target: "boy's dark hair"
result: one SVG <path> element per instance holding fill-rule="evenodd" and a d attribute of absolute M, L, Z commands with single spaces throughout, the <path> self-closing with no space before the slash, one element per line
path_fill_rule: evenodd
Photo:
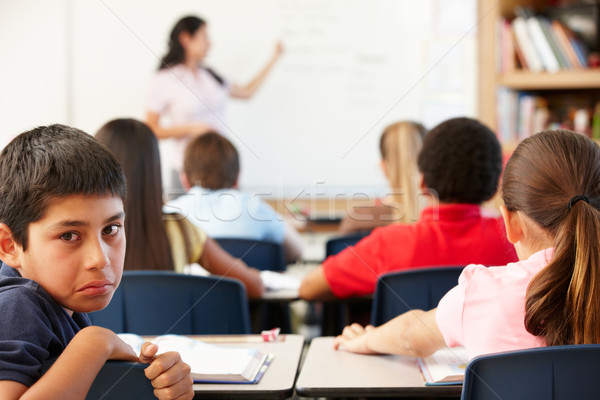
<path fill-rule="evenodd" d="M 29 224 L 43 218 L 51 201 L 72 194 L 110 196 L 118 196 L 125 200 L 126 192 L 126 180 L 121 168 L 110 152 L 92 137 L 84 132 L 75 128 L 57 124 L 48 126 L 41 126 L 21 134 L 11 141 L 0 153 L 0 222 L 6 224 L 12 232 L 15 242 L 25 250 L 27 246 Z"/>
<path fill-rule="evenodd" d="M 226 138 L 215 132 L 209 132 L 197 137 L 190 142 L 185 152 L 184 163 L 184 171 L 189 181 L 190 185 L 198 185 L 204 188 L 214 190 L 233 187 L 237 180 L 240 168 L 239 157 L 238 153 L 234 145 Z"/>
<path fill-rule="evenodd" d="M 434 128 L 426 135 L 418 161 L 419 170 L 423 173 L 425 186 L 436 193 L 442 203 L 460 203 L 479 204 L 492 198 L 497 190 L 502 167 L 502 161 L 501 148 L 496 136 L 489 128 L 474 119 L 464 118 L 456 118 L 445 121 Z"/>

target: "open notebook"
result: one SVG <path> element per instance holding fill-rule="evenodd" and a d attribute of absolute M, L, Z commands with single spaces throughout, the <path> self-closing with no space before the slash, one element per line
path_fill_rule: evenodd
<path fill-rule="evenodd" d="M 426 386 L 439 385 L 455 385 L 463 383 L 466 366 L 469 360 L 466 351 L 463 347 L 455 347 L 453 348 L 444 348 L 437 351 L 429 357 L 423 358 L 419 358 L 417 361 L 422 374 L 426 382 Z"/>
<path fill-rule="evenodd" d="M 179 352 L 184 362 L 190 365 L 192 377 L 195 383 L 228 383 L 247 384 L 258 383 L 273 358 L 272 354 L 263 353 L 255 349 L 227 347 L 209 344 L 180 335 L 162 335 L 151 341 L 159 346 L 158 354 L 173 351 Z M 118 334 L 121 338 L 133 348 L 138 355 L 144 341 L 142 337 L 134 334 Z"/>

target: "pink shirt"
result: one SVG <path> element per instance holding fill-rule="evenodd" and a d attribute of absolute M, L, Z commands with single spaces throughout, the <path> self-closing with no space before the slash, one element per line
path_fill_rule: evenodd
<path fill-rule="evenodd" d="M 459 283 L 440 300 L 436 313 L 437 324 L 448 346 L 464 346 L 470 358 L 483 354 L 545 346 L 541 338 L 531 335 L 525 328 L 524 322 L 525 312 L 525 298 L 528 285 L 534 276 L 548 264 L 553 254 L 553 249 L 549 248 L 535 253 L 526 260 L 508 264 L 504 267 L 485 267 L 481 265 L 470 265 L 466 267 L 459 278 Z"/>
<path fill-rule="evenodd" d="M 210 126 L 215 130 L 225 136 L 229 135 L 229 129 L 225 123 L 226 119 L 225 112 L 230 88 L 228 84 L 222 85 L 205 69 L 200 67 L 194 72 L 181 63 L 170 68 L 159 70 L 152 81 L 147 102 L 147 109 L 169 120 L 167 126 L 175 126 L 196 123 L 202 123 Z M 174 140 L 176 144 L 176 154 L 172 159 L 173 163 L 172 167 L 177 170 L 181 169 L 184 150 L 190 139 L 186 138 L 178 138 Z"/>

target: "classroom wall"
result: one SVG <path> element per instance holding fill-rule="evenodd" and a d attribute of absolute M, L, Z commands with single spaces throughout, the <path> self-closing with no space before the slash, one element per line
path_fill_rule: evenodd
<path fill-rule="evenodd" d="M 71 124 L 93 134 L 108 119 L 126 116 L 145 118 L 144 104 L 149 82 L 165 50 L 168 33 L 179 16 L 197 14 L 207 19 L 212 46 L 207 63 L 231 82 L 246 83 L 266 62 L 277 40 L 282 40 L 286 51 L 259 92 L 249 101 L 231 100 L 226 119 L 242 159 L 241 186 L 265 194 L 285 196 L 375 194 L 383 193 L 387 187 L 379 169 L 378 140 L 384 125 L 403 118 L 418 119 L 430 128 L 447 117 L 475 114 L 476 48 L 476 0 L 412 0 L 219 0 L 152 2 L 141 0 L 23 0 L 17 1 L 0 0 L 0 48 L 4 52 L 0 70 L 0 104 L 3 115 L 0 131 L 0 147 L 6 144 L 14 135 L 36 125 L 57 122 Z M 169 142 L 162 142 L 164 157 L 168 158 Z"/>

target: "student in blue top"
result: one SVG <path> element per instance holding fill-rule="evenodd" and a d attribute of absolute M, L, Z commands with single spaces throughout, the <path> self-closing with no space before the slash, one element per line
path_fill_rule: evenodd
<path fill-rule="evenodd" d="M 32 398 L 83 399 L 105 360 L 115 359 L 146 362 L 151 364 L 144 372 L 155 388 L 154 393 L 160 399 L 191 399 L 194 395 L 189 366 L 182 361 L 178 353 L 168 352 L 157 356 L 158 346 L 145 342 L 139 356 L 114 333 L 101 327 L 91 326 L 85 313 L 105 308 L 120 282 L 125 254 L 124 210 L 123 203 L 126 193 L 125 177 L 118 163 L 106 148 L 82 131 L 62 125 L 52 125 L 31 130 L 20 135 L 5 147 L 0 155 L 0 257 L 0 308 L 2 315 L 0 326 L 0 392 L 3 399 Z M 41 377 L 42 363 L 56 359 L 48 371 Z"/>
<path fill-rule="evenodd" d="M 184 160 L 184 175 L 180 176 L 185 189 L 189 189 L 186 194 L 168 203 L 165 207 L 165 212 L 179 212 L 214 238 L 240 238 L 275 242 L 283 244 L 287 261 L 292 262 L 300 257 L 302 248 L 300 234 L 288 224 L 266 203 L 259 197 L 243 193 L 236 189 L 240 168 L 239 156 L 235 147 L 229 140 L 215 132 L 210 132 L 194 139 L 186 149 Z"/>

